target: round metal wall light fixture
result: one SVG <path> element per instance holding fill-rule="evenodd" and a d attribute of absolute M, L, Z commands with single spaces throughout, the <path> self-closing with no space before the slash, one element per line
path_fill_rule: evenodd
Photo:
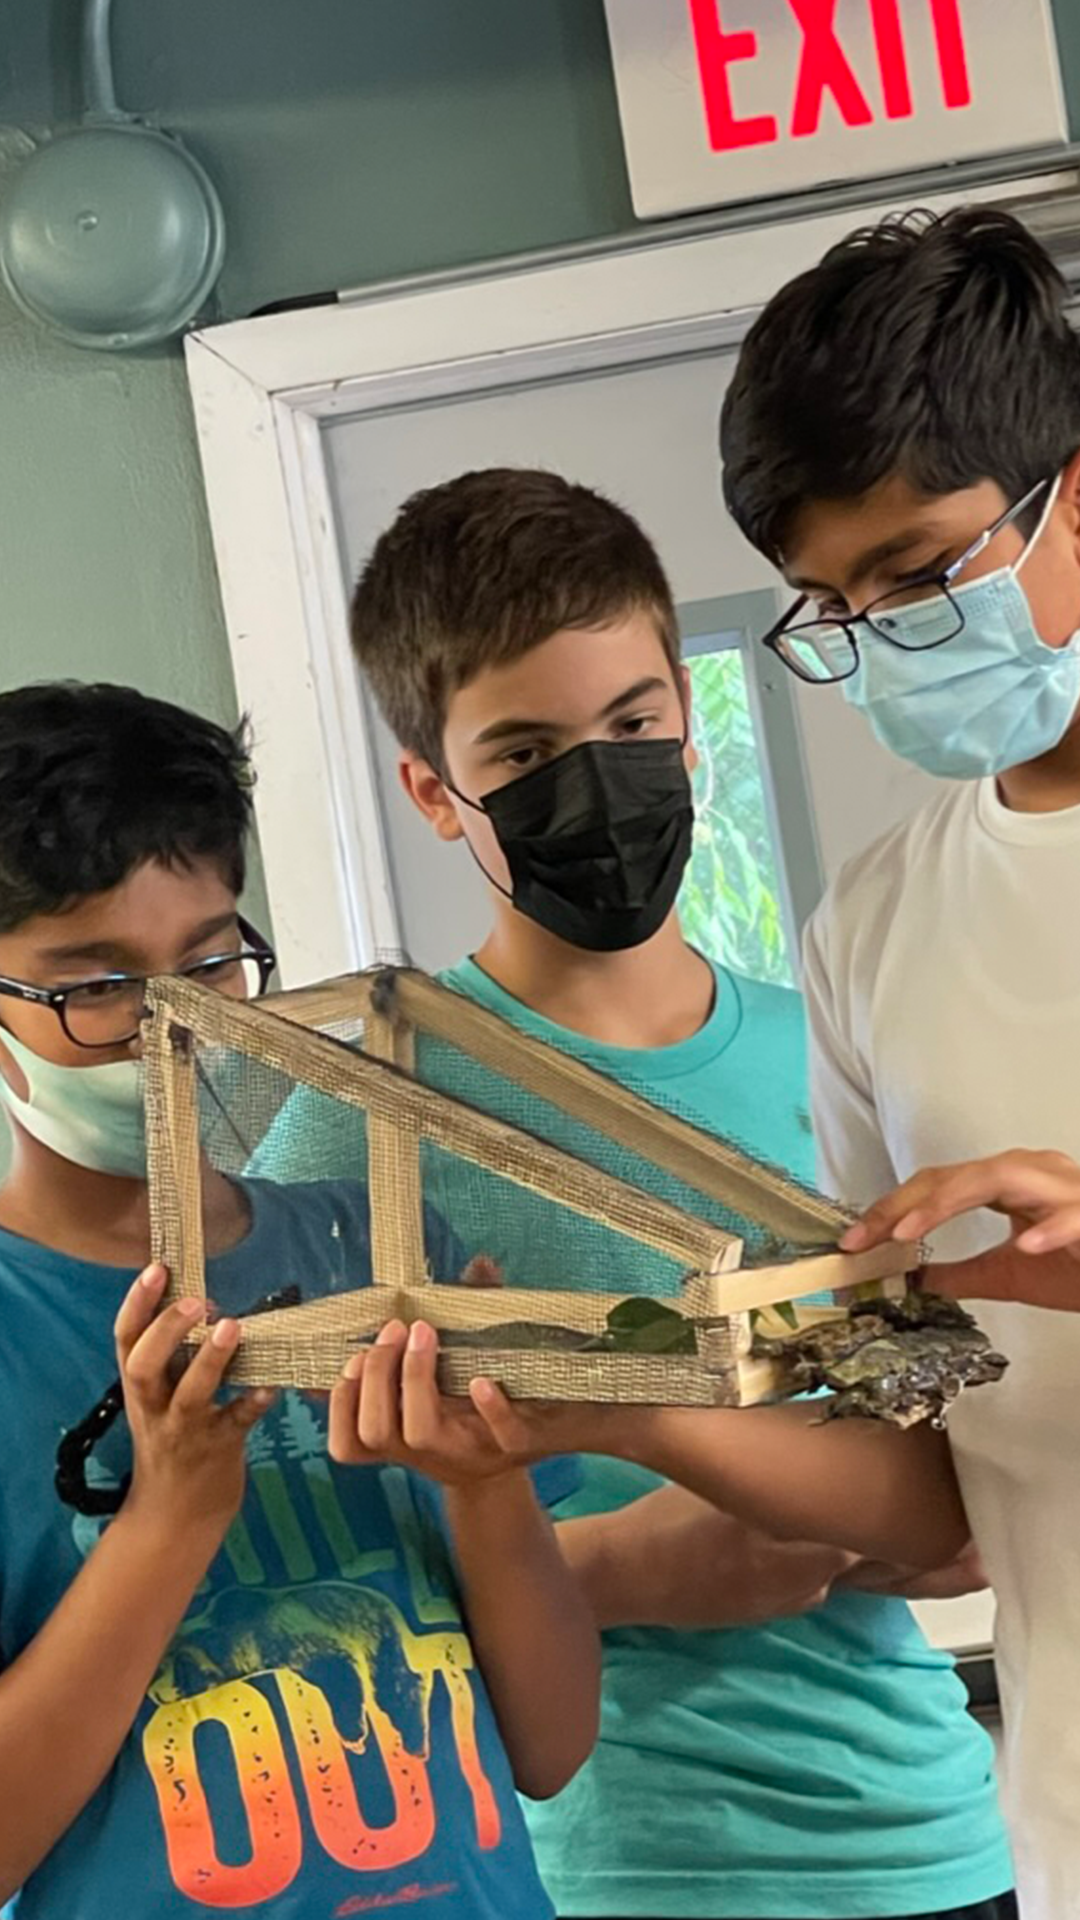
<path fill-rule="evenodd" d="M 218 277 L 224 256 L 225 224 L 218 194 L 204 169 L 176 138 L 119 113 L 57 135 L 27 159 L 0 201 L 0 276 L 18 307 L 75 346 L 111 350 L 131 349 L 159 343 L 181 332 L 205 306 Z"/>

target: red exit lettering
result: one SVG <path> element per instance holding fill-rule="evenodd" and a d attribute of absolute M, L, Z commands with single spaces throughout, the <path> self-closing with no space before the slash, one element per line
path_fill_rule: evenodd
<path fill-rule="evenodd" d="M 737 62 L 757 59 L 757 36 L 750 30 L 728 34 L 721 27 L 718 0 L 690 0 L 692 21 L 702 82 L 710 145 L 714 151 L 731 150 L 750 146 L 776 143 L 780 137 L 779 122 L 772 116 L 739 119 L 735 117 L 728 74 L 728 67 Z"/>
<path fill-rule="evenodd" d="M 960 109 L 970 105 L 972 98 L 963 28 L 960 13 L 960 0 L 931 0 L 931 8 L 941 70 L 946 107 Z"/>
<path fill-rule="evenodd" d="M 791 136 L 802 137 L 818 132 L 825 93 L 833 94 L 845 124 L 852 126 L 872 124 L 873 112 L 861 89 L 836 36 L 834 23 L 837 0 L 788 0 L 804 38 L 791 123 Z"/>
<path fill-rule="evenodd" d="M 845 125 L 857 127 L 873 124 L 874 113 L 835 28 L 838 0 L 786 0 L 803 38 L 789 129 L 792 138 L 805 138 L 818 132 L 826 99 L 832 98 Z M 710 145 L 717 152 L 778 143 L 782 136 L 778 118 L 772 114 L 738 118 L 733 104 L 729 68 L 759 58 L 758 36 L 751 30 L 727 31 L 722 23 L 721 0 L 689 0 Z M 914 108 L 899 0 L 865 0 L 875 45 L 885 119 L 911 118 Z M 959 0 L 927 0 L 936 44 L 944 103 L 952 111 L 970 106 L 973 97 Z"/>

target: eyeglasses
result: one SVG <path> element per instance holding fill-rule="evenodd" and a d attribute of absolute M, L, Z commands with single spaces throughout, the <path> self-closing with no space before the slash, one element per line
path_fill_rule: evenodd
<path fill-rule="evenodd" d="M 69 1040 L 84 1049 L 116 1048 L 138 1037 L 145 1003 L 146 975 L 115 973 L 51 990 L 0 975 L 0 994 L 49 1008 L 56 1014 Z M 261 935 L 241 918 L 237 923 L 244 946 L 237 952 L 211 956 L 178 970 L 180 975 L 236 999 L 255 999 L 265 994 L 277 963 L 274 951 Z"/>
<path fill-rule="evenodd" d="M 922 652 L 941 646 L 959 635 L 966 623 L 961 604 L 950 591 L 953 583 L 1003 529 L 1017 520 L 1052 484 L 1044 478 L 986 528 L 945 570 L 906 582 L 902 587 L 873 601 L 862 611 L 849 617 L 800 621 L 796 618 L 809 602 L 804 594 L 761 640 L 791 672 L 808 684 L 835 684 L 855 675 L 860 663 L 857 628 L 868 629 L 875 637 L 907 652 Z M 919 606 L 918 637 L 900 638 L 897 613 L 912 606 Z"/>

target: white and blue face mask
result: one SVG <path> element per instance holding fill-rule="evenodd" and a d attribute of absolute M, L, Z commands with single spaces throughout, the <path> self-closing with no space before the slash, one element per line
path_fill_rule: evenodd
<path fill-rule="evenodd" d="M 145 1180 L 147 1176 L 144 1103 L 141 1064 L 135 1059 L 82 1067 L 64 1066 L 42 1059 L 3 1027 L 0 1040 L 21 1069 L 29 1090 L 25 1098 L 19 1097 L 0 1068 L 0 1102 L 24 1130 L 62 1158 L 77 1165 L 116 1176 Z"/>
<path fill-rule="evenodd" d="M 889 625 L 899 645 L 864 631 L 860 634 L 858 671 L 843 683 L 846 700 L 865 714 L 878 740 L 892 752 L 940 778 L 969 779 L 996 775 L 1045 755 L 1060 743 L 1080 706 L 1080 630 L 1063 647 L 1049 647 L 1037 633 L 1019 575 L 1046 528 L 1060 491 L 1060 477 L 1050 492 L 1040 523 L 1016 563 L 949 591 L 964 618 L 963 630 L 942 645 L 925 644 L 932 623 L 940 623 L 940 612 L 923 600 L 890 610 Z"/>

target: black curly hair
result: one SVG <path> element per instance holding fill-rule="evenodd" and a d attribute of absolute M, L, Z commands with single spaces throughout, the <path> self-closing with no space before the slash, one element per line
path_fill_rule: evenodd
<path fill-rule="evenodd" d="M 61 912 L 83 898 L 112 889 L 148 860 L 179 868 L 203 859 L 214 863 L 237 895 L 244 884 L 246 841 L 251 822 L 253 780 L 246 723 L 230 731 L 188 711 L 125 687 L 58 682 L 24 687 L 0 694 L 0 932 L 9 932 L 35 916 Z"/>
<path fill-rule="evenodd" d="M 937 216 L 917 211 L 854 233 L 774 296 L 746 338 L 720 417 L 724 493 L 729 510 L 752 544 L 778 564 L 799 510 L 812 501 L 858 499 L 885 478 L 898 474 L 926 495 L 942 495 L 993 479 L 1010 502 L 1064 468 L 1080 446 L 1080 344 L 1067 316 L 1067 288 L 1047 252 L 1018 220 L 1000 209 L 968 207 Z"/>

